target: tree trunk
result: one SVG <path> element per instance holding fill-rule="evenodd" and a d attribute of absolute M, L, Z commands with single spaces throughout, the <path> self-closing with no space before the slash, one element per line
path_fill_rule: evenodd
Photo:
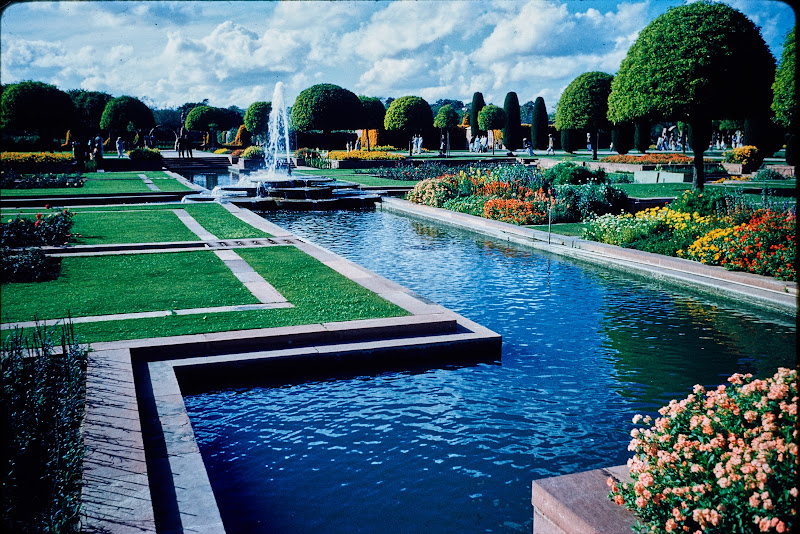
<path fill-rule="evenodd" d="M 711 119 L 695 119 L 688 123 L 690 130 L 689 141 L 694 155 L 693 166 L 693 189 L 699 191 L 703 191 L 705 178 L 704 175 L 704 164 L 703 159 L 704 153 L 708 147 L 712 135 Z"/>

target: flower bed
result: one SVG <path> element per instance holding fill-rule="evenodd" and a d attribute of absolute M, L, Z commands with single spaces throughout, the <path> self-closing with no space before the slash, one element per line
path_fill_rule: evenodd
<path fill-rule="evenodd" d="M 708 533 L 753 532 L 790 532 L 796 524 L 798 448 L 797 409 L 797 371 L 780 368 L 773 377 L 763 380 L 735 373 L 728 381 L 731 385 L 708 390 L 698 385 L 685 400 L 671 402 L 659 411 L 661 417 L 653 421 L 648 417 L 635 416 L 633 422 L 652 426 L 633 430 L 629 449 L 635 453 L 629 464 L 633 483 L 617 484 L 610 478 L 611 500 L 633 511 L 647 523 L 647 532 L 704 532 Z"/>
<path fill-rule="evenodd" d="M 73 154 L 69 152 L 2 152 L 0 155 L 0 163 L 5 164 L 26 164 L 35 163 L 39 164 L 48 163 L 73 163 L 75 159 Z"/>
<path fill-rule="evenodd" d="M 405 159 L 405 155 L 390 152 L 373 150 L 369 151 L 363 150 L 355 150 L 351 151 L 330 151 L 328 154 L 328 158 L 332 160 L 345 161 L 362 161 L 399 160 Z"/>
<path fill-rule="evenodd" d="M 599 162 L 617 163 L 641 165 L 683 164 L 691 164 L 694 159 L 680 153 L 649 153 L 641 155 L 612 155 L 601 158 Z"/>

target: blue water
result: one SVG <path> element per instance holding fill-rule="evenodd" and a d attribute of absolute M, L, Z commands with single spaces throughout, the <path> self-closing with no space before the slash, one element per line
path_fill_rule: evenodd
<path fill-rule="evenodd" d="M 736 371 L 766 375 L 795 362 L 795 320 L 746 309 L 661 285 L 451 229 L 380 212 L 270 213 L 266 218 L 502 334 L 504 340 L 501 361 L 490 364 L 286 384 L 280 387 L 228 389 L 184 398 L 228 532 L 353 533 L 531 532 L 530 484 L 533 479 L 625 463 L 632 415 L 653 412 L 673 398 L 687 396 L 695 382 L 714 386 Z"/>

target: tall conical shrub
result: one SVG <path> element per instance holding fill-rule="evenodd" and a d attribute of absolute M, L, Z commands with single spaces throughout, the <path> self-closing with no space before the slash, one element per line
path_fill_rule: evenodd
<path fill-rule="evenodd" d="M 473 96 L 470 111 L 470 118 L 469 123 L 471 130 L 473 136 L 486 134 L 486 132 L 480 130 L 478 122 L 478 116 L 482 108 L 485 107 L 485 103 L 484 98 L 481 92 L 475 92 Z"/>
<path fill-rule="evenodd" d="M 515 92 L 510 92 L 506 95 L 503 108 L 506 116 L 505 125 L 502 130 L 503 136 L 503 143 L 509 151 L 522 147 L 522 132 L 520 107 L 518 97 Z"/>
<path fill-rule="evenodd" d="M 540 150 L 546 150 L 548 143 L 548 118 L 545 103 L 543 97 L 536 97 L 532 114 L 531 133 L 531 141 L 535 149 Z"/>

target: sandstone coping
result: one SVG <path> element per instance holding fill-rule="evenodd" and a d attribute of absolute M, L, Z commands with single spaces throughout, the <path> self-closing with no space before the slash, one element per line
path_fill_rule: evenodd
<path fill-rule="evenodd" d="M 385 198 L 378 208 L 443 223 L 466 230 L 584 261 L 677 284 L 718 296 L 767 308 L 796 316 L 798 303 L 797 283 L 743 272 L 729 271 L 722 267 L 712 266 L 681 258 L 676 258 L 555 234 L 480 217 L 417 204 L 394 198 Z"/>

